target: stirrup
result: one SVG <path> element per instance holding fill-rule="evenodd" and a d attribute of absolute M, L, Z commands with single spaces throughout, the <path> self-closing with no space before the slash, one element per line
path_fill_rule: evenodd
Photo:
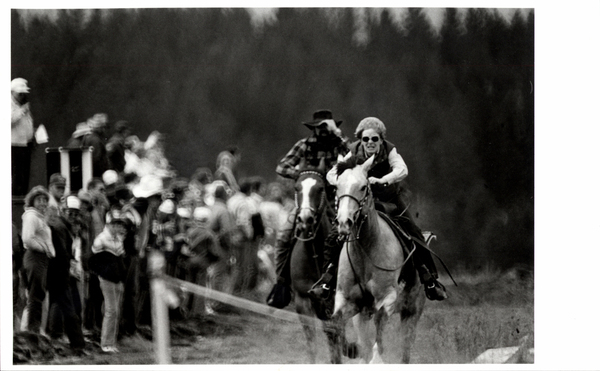
<path fill-rule="evenodd" d="M 430 281 L 430 284 L 425 284 L 425 291 L 426 297 L 430 300 L 435 300 L 440 301 L 448 298 L 445 288 L 440 282 L 434 279 L 435 280 Z"/>
<path fill-rule="evenodd" d="M 316 282 L 313 286 L 308 292 L 308 294 L 317 299 L 327 299 L 330 297 L 331 291 L 331 287 L 326 284 L 328 283 L 322 283 Z"/>

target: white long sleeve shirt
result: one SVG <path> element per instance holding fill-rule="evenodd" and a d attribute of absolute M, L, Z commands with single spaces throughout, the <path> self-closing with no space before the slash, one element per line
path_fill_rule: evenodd
<path fill-rule="evenodd" d="M 387 183 L 390 184 L 396 183 L 401 181 L 408 176 L 408 169 L 406 164 L 401 155 L 397 152 L 396 148 L 393 148 L 388 155 L 388 161 L 392 169 L 391 172 L 380 178 Z M 337 164 L 327 173 L 326 178 L 329 183 L 333 185 L 337 185 Z M 351 157 L 352 153 L 348 153 L 343 159 L 344 161 Z"/>

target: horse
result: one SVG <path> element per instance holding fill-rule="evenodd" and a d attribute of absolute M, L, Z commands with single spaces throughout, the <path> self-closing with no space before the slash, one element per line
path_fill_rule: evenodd
<path fill-rule="evenodd" d="M 336 192 L 338 205 L 337 216 L 338 230 L 341 236 L 346 240 L 340 254 L 334 309 L 332 317 L 335 321 L 345 321 L 352 317 L 358 340 L 359 354 L 363 362 L 380 360 L 385 348 L 382 342 L 384 329 L 389 318 L 395 313 L 400 313 L 400 332 L 402 344 L 400 348 L 400 356 L 403 363 L 409 363 L 411 347 L 415 340 L 417 323 L 424 309 L 425 296 L 416 271 L 412 264 L 406 264 L 409 255 L 389 224 L 378 214 L 368 180 L 367 173 L 374 160 L 373 156 L 361 165 L 357 165 L 355 157 L 351 157 L 344 162 L 338 162 Z M 369 322 L 372 318 L 375 325 L 375 339 L 368 335 Z"/>
<path fill-rule="evenodd" d="M 315 364 L 317 351 L 314 339 L 316 334 L 315 325 L 307 319 L 316 317 L 320 319 L 327 337 L 329 346 L 331 363 L 341 363 L 345 341 L 344 328 L 339 322 L 332 322 L 330 318 L 333 308 L 333 300 L 323 301 L 311 297 L 308 292 L 321 275 L 324 262 L 322 253 L 325 240 L 332 228 L 327 212 L 332 212 L 326 196 L 325 166 L 322 160 L 318 168 L 307 168 L 303 161 L 300 166 L 300 172 L 295 184 L 295 192 L 298 211 L 294 231 L 296 242 L 292 251 L 290 267 L 291 287 L 294 293 L 295 308 L 300 318 L 307 342 L 310 361 Z"/>

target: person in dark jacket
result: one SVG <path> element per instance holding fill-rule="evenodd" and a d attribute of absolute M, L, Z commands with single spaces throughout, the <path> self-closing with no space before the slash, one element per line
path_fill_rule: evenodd
<path fill-rule="evenodd" d="M 125 139 L 130 135 L 131 131 L 128 122 L 123 120 L 115 122 L 115 131 L 107 143 L 106 147 L 108 162 L 108 168 L 114 170 L 119 173 L 123 173 L 125 166 Z"/>
<path fill-rule="evenodd" d="M 49 218 L 48 224 L 51 230 L 52 241 L 56 252 L 55 258 L 50 260 L 48 271 L 47 285 L 49 296 L 48 333 L 52 339 L 60 339 L 64 331 L 68 338 L 72 349 L 79 352 L 85 347 L 85 341 L 83 336 L 81 318 L 76 309 L 78 307 L 80 311 L 79 296 L 74 297 L 75 290 L 71 290 L 71 265 L 74 258 L 72 252 L 73 238 L 74 240 L 73 226 L 65 215 L 65 210 L 61 209 L 59 215 Z"/>
<path fill-rule="evenodd" d="M 313 115 L 313 120 L 302 123 L 313 132 L 309 137 L 299 140 L 285 156 L 279 162 L 276 169 L 277 174 L 285 178 L 296 180 L 301 172 L 300 166 L 303 162 L 316 168 L 323 161 L 326 171 L 330 170 L 336 163 L 339 155 L 346 155 L 348 151 L 348 138 L 344 137 L 339 127 L 343 121 L 333 120 L 333 113 L 328 110 L 318 110 Z M 297 207 L 292 211 L 279 231 L 275 248 L 275 263 L 277 275 L 277 281 L 267 299 L 267 305 L 282 309 L 291 302 L 291 287 L 290 266 L 291 254 L 295 240 L 293 236 L 293 227 L 299 211 Z M 335 201 L 335 187 L 326 187 L 326 197 L 332 205 Z"/>
<path fill-rule="evenodd" d="M 89 127 L 91 128 L 91 133 L 86 134 L 83 138 L 81 144 L 84 147 L 94 146 L 92 153 L 93 173 L 93 177 L 101 178 L 102 174 L 107 170 L 108 164 L 105 133 L 107 121 L 108 119 L 106 114 L 98 113 L 88 120 Z"/>
<path fill-rule="evenodd" d="M 106 227 L 96 238 L 92 247 L 93 256 L 89 262 L 90 269 L 94 270 L 99 277 L 101 287 L 105 302 L 104 307 L 104 317 L 102 325 L 101 340 L 101 347 L 103 352 L 112 353 L 119 352 L 116 346 L 124 287 L 124 282 L 126 274 L 123 258 L 125 251 L 123 243 L 126 232 L 125 222 L 121 212 L 115 209 L 107 213 Z"/>

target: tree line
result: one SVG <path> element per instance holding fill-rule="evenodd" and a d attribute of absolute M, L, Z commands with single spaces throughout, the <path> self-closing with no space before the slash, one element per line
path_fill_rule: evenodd
<path fill-rule="evenodd" d="M 279 8 L 275 21 L 255 26 L 245 9 L 181 9 L 60 10 L 54 19 L 43 17 L 24 18 L 21 12 L 12 10 L 11 35 L 12 77 L 24 77 L 30 82 L 33 118 L 47 127 L 53 146 L 64 145 L 78 123 L 98 112 L 106 112 L 112 120 L 127 120 L 142 140 L 154 129 L 167 134 L 167 157 L 182 176 L 190 176 L 199 165 L 213 167 L 217 152 L 235 143 L 242 151 L 241 175 L 259 175 L 274 181 L 276 163 L 297 140 L 309 134 L 301 122 L 310 120 L 313 111 L 327 107 L 342 124 L 343 133 L 351 137 L 358 122 L 366 116 L 378 116 L 388 127 L 388 139 L 395 143 L 410 169 L 407 186 L 411 191 L 411 209 L 423 229 L 435 231 L 439 238 L 435 248 L 448 265 L 472 268 L 489 265 L 506 268 L 519 264 L 533 266 L 534 146 L 534 11 L 516 13 L 508 22 L 496 11 L 472 8 L 462 14 L 456 9 L 446 9 L 440 30 L 435 30 L 422 9 L 410 8 L 399 24 L 388 10 L 366 19 L 367 38 L 358 38 L 354 8 Z"/>

